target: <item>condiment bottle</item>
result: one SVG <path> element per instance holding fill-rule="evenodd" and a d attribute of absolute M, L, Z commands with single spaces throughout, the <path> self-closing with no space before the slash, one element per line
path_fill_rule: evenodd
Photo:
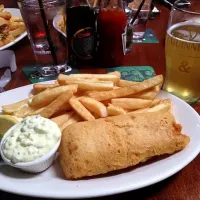
<path fill-rule="evenodd" d="M 99 43 L 98 54 L 99 62 L 105 66 L 112 66 L 123 65 L 124 60 L 124 56 L 126 53 L 126 30 L 127 20 L 126 15 L 124 11 L 123 5 L 123 1 L 121 0 L 112 0 L 108 1 L 104 0 L 101 3 L 101 5 L 98 16 L 98 27 Z"/>
<path fill-rule="evenodd" d="M 77 66 L 94 64 L 94 58 L 96 51 L 96 25 L 95 27 L 96 19 L 95 14 L 93 8 L 89 6 L 89 1 L 85 0 L 73 0 L 67 2 L 67 28 L 68 52 L 69 64 L 72 66 Z"/>

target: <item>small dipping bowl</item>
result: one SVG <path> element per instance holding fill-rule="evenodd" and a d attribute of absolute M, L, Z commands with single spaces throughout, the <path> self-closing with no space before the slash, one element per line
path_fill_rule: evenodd
<path fill-rule="evenodd" d="M 3 160 L 9 165 L 13 167 L 18 168 L 24 171 L 32 173 L 38 173 L 44 171 L 51 166 L 56 156 L 56 153 L 61 141 L 61 137 L 55 145 L 49 152 L 42 156 L 32 161 L 28 162 L 20 162 L 15 164 L 5 157 L 3 151 L 3 146 L 7 137 L 11 134 L 12 130 L 19 124 L 16 124 L 10 128 L 4 135 L 1 141 L 0 146 L 0 153 Z"/>

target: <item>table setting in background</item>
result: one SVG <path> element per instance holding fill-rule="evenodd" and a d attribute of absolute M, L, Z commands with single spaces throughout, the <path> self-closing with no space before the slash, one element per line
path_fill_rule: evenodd
<path fill-rule="evenodd" d="M 200 139 L 200 73 L 199 69 L 200 53 L 200 5 L 198 0 L 102 0 L 19 0 L 15 2 L 0 0 L 0 199 L 22 199 L 26 200 L 47 199 L 110 199 L 127 198 L 155 200 L 164 199 L 184 199 L 192 200 L 200 199 L 199 165 Z"/>

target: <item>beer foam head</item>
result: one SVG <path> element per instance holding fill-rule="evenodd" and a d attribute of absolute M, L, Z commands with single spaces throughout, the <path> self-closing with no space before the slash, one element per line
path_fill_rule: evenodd
<path fill-rule="evenodd" d="M 174 25 L 173 25 L 168 29 L 167 33 L 172 37 L 177 39 L 178 40 L 191 43 L 200 43 L 200 23 L 191 19 L 191 21 L 184 22 L 178 23 Z"/>

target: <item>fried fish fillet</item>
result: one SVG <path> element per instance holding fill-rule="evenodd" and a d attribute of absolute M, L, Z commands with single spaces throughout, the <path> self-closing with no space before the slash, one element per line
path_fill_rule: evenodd
<path fill-rule="evenodd" d="M 171 154 L 184 148 L 189 143 L 190 139 L 189 137 L 181 133 L 181 126 L 176 123 L 172 113 L 169 111 L 162 112 L 122 115 L 86 122 L 82 122 L 68 126 L 63 133 L 60 148 L 60 163 L 66 178 L 69 179 L 75 179 L 83 177 L 104 174 L 111 171 L 122 169 L 132 166 L 145 161 L 151 157 L 166 154 Z"/>

